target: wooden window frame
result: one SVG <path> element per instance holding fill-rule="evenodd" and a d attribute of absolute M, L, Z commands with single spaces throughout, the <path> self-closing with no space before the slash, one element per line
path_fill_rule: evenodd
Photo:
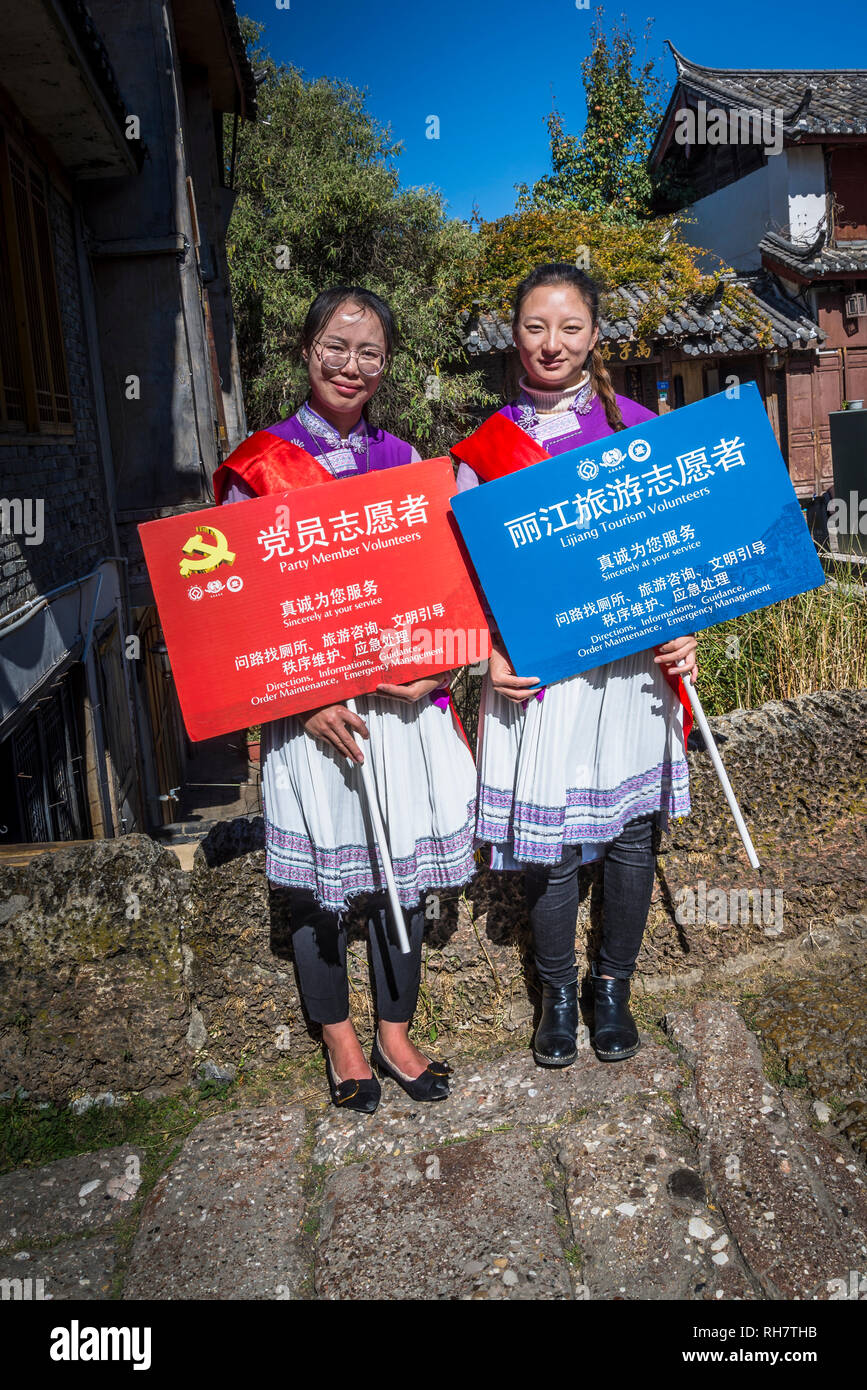
<path fill-rule="evenodd" d="M 6 271 L 8 298 L 13 317 L 11 328 L 12 348 L 19 369 L 24 419 L 9 415 L 0 358 L 0 442 L 73 436 L 75 429 L 49 213 L 49 182 L 42 167 L 4 121 L 0 120 L 0 215 L 7 259 L 0 271 Z M 22 248 L 20 222 L 26 220 L 27 246 Z M 13 160 L 24 176 L 13 183 Z"/>

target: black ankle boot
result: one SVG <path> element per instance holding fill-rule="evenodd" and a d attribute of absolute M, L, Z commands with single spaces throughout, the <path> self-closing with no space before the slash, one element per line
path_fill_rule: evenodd
<path fill-rule="evenodd" d="M 552 986 L 543 983 L 542 989 L 543 1003 L 542 1015 L 534 1038 L 533 1057 L 539 1065 L 557 1067 L 569 1066 L 577 1056 L 578 998 L 578 981 L 564 986 Z"/>
<path fill-rule="evenodd" d="M 625 1059 L 635 1055 L 641 1046 L 638 1031 L 628 1006 L 630 987 L 630 980 L 602 978 L 597 972 L 596 962 L 591 965 L 591 973 L 594 1003 L 594 1017 L 592 1043 L 597 1056 L 602 1061 L 613 1061 Z"/>

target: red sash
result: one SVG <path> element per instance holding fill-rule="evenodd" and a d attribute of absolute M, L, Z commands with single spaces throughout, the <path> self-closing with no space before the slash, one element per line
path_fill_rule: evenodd
<path fill-rule="evenodd" d="M 215 471 L 213 478 L 215 502 L 221 504 L 230 484 L 229 471 L 236 473 L 260 496 L 311 486 L 334 479 L 334 475 L 320 462 L 304 449 L 265 430 L 259 430 L 244 440 Z"/>
<path fill-rule="evenodd" d="M 460 460 L 468 464 L 485 483 L 553 457 L 518 425 L 500 412 L 496 412 L 467 438 L 452 447 L 451 452 Z M 665 677 L 677 696 L 683 709 L 683 726 L 684 748 L 693 724 L 692 708 L 682 677 L 670 668 L 665 667 Z"/>
<path fill-rule="evenodd" d="M 552 457 L 534 439 L 509 418 L 497 412 L 468 437 L 451 448 L 451 452 L 459 459 L 469 465 L 486 483 Z"/>

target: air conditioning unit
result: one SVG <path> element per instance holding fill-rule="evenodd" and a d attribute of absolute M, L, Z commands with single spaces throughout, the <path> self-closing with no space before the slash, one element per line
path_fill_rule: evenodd
<path fill-rule="evenodd" d="M 854 318 L 867 316 L 867 294 L 863 293 L 856 293 L 847 296 L 845 302 L 845 312 L 847 317 Z"/>

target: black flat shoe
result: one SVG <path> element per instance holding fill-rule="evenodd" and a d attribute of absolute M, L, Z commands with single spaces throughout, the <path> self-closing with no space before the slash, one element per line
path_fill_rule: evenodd
<path fill-rule="evenodd" d="M 336 1107 L 369 1114 L 377 1110 L 381 1097 L 381 1087 L 376 1077 L 360 1079 L 351 1078 L 338 1083 L 335 1077 L 328 1048 L 323 1044 L 326 1066 L 326 1071 L 332 1102 Z"/>
<path fill-rule="evenodd" d="M 592 1043 L 597 1057 L 604 1061 L 614 1061 L 626 1059 L 636 1054 L 641 1045 L 637 1028 L 628 1006 L 630 987 L 630 980 L 601 978 L 598 974 L 595 961 L 591 967 L 591 975 L 594 1005 L 594 1017 Z"/>
<path fill-rule="evenodd" d="M 543 1005 L 542 1014 L 534 1039 L 532 1048 L 534 1059 L 540 1066 L 563 1067 L 570 1065 L 577 1056 L 578 1000 L 578 981 L 564 986 L 553 986 L 543 983 L 542 990 Z"/>
<path fill-rule="evenodd" d="M 443 1061 L 430 1061 L 428 1067 L 419 1077 L 412 1079 L 397 1070 L 392 1064 L 387 1061 L 382 1052 L 377 1031 L 370 1057 L 371 1067 L 381 1076 L 386 1076 L 394 1080 L 413 1100 L 427 1102 L 445 1099 L 449 1095 L 448 1078 L 452 1071 L 448 1063 Z"/>

